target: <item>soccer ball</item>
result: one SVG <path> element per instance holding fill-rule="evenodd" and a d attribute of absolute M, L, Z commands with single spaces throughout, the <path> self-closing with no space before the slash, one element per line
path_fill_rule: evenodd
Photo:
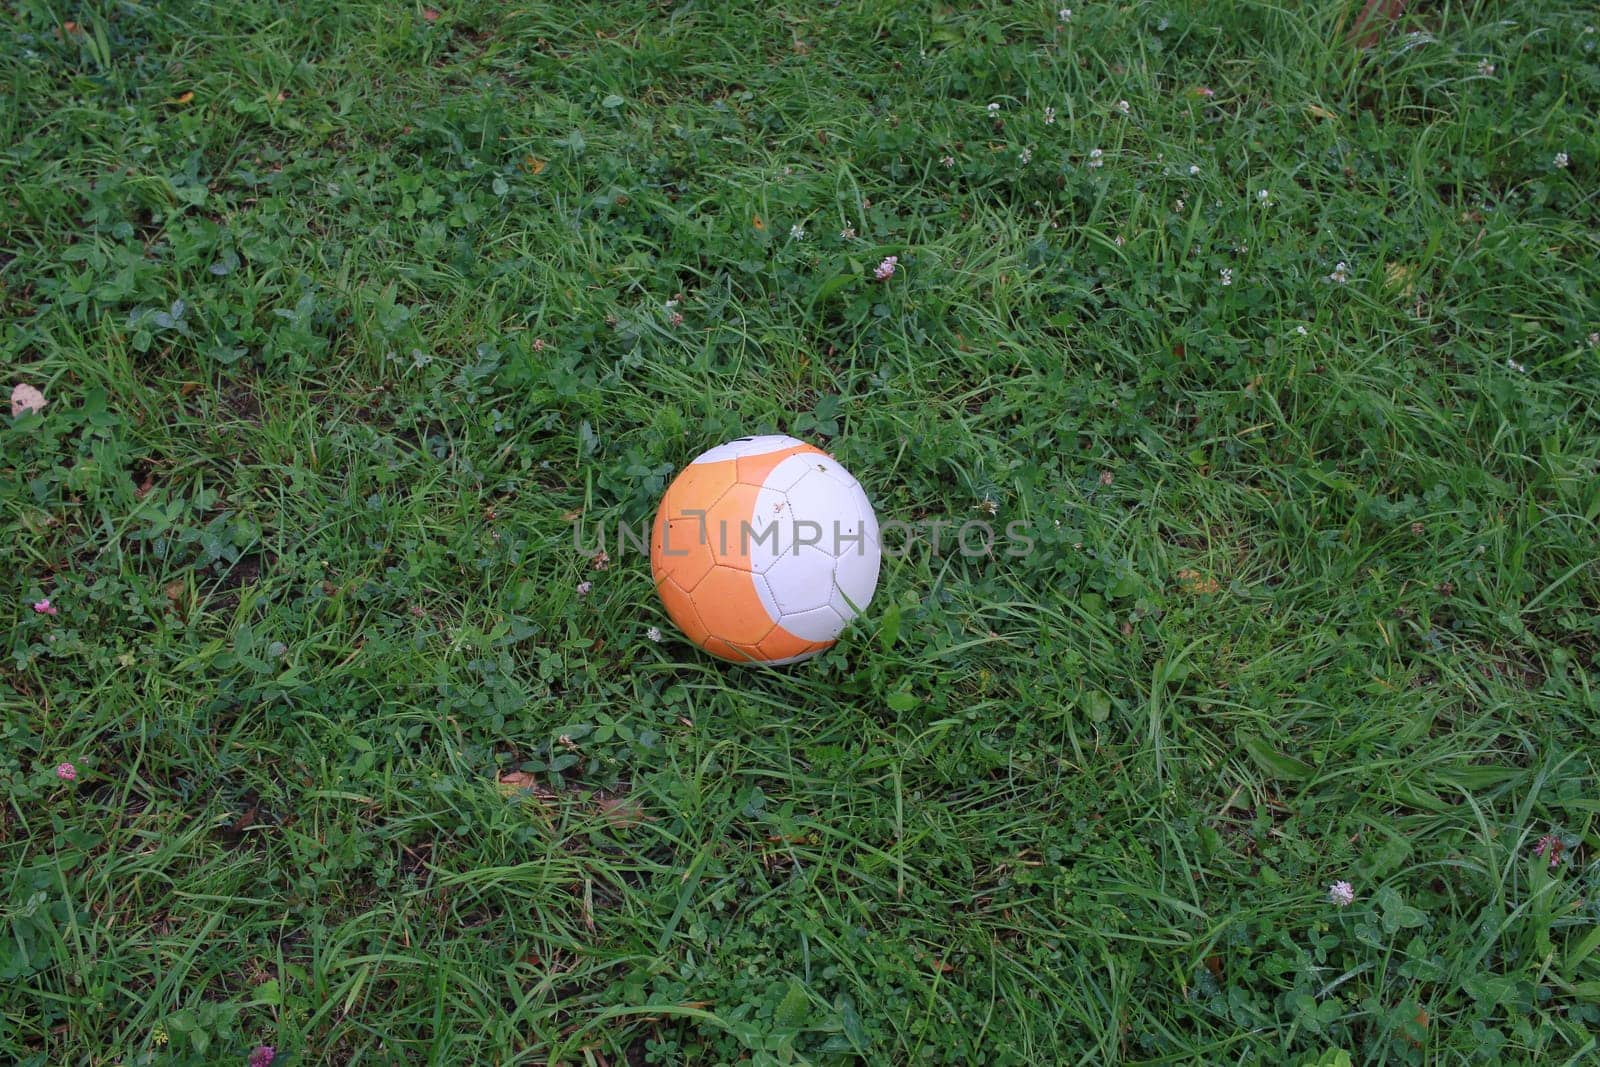
<path fill-rule="evenodd" d="M 651 566 L 657 590 L 670 617 L 692 642 L 714 655 L 731 661 L 783 664 L 801 661 L 831 646 L 848 622 L 867 607 L 875 589 L 881 561 L 878 524 L 873 508 L 858 482 L 825 451 L 785 435 L 738 438 L 702 453 L 677 476 L 664 495 L 651 532 Z"/>

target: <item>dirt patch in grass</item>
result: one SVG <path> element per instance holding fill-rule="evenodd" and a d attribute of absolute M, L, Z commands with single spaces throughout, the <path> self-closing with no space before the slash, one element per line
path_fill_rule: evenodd
<path fill-rule="evenodd" d="M 254 425 L 261 425 L 262 407 L 252 382 L 238 379 L 225 382 L 218 395 L 223 409 L 235 419 Z"/>

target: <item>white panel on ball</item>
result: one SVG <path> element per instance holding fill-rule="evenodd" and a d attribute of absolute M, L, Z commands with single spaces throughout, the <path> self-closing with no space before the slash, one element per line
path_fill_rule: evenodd
<path fill-rule="evenodd" d="M 783 615 L 780 620 L 780 625 L 796 636 L 809 641 L 833 641 L 843 629 L 845 622 L 831 607 L 824 606 L 802 612 Z"/>
<path fill-rule="evenodd" d="M 783 435 L 763 435 L 753 437 L 741 438 L 718 445 L 702 453 L 693 460 L 691 464 L 702 464 L 735 459 L 747 456 L 760 455 L 803 444 L 800 440 Z"/>
<path fill-rule="evenodd" d="M 817 547 L 808 545 L 791 550 L 776 558 L 765 573 L 764 577 L 781 612 L 779 622 L 787 627 L 786 616 L 829 605 L 833 590 L 834 558 Z"/>

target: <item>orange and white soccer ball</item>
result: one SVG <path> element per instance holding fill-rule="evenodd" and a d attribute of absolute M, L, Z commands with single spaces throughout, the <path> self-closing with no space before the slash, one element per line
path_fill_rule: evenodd
<path fill-rule="evenodd" d="M 652 529 L 651 564 L 657 590 L 671 618 L 689 639 L 710 653 L 731 661 L 783 664 L 801 661 L 831 646 L 848 622 L 867 607 L 875 590 L 881 561 L 878 523 L 871 504 L 858 482 L 826 452 L 792 437 L 773 435 L 741 438 L 710 449 L 693 460 L 667 488 Z"/>

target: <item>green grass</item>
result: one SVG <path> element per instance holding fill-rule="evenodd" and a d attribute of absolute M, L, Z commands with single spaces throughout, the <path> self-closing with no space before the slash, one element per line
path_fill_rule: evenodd
<path fill-rule="evenodd" d="M 1600 18 L 1578 0 L 1428 5 L 1363 50 L 1347 40 L 1352 4 L 1085 4 L 1061 27 L 1053 5 L 598 3 L 327 4 L 9 0 L 0 19 L 0 367 L 50 397 L 44 412 L 0 421 L 0 619 L 0 1061 L 28 1064 L 237 1064 L 264 1043 L 285 1063 L 1328 1063 L 1593 1062 L 1599 1025 L 1600 345 Z M 786 672 L 727 668 L 675 636 L 636 554 L 591 571 L 571 528 L 646 519 L 671 473 L 705 446 L 752 432 L 794 432 L 823 444 L 860 477 L 884 519 L 1024 522 L 1036 541 L 1026 557 L 913 553 L 887 563 L 874 605 L 835 651 Z M 517 771 L 535 787 L 508 798 L 496 779 Z M 1557 867 L 1534 853 L 1544 834 L 1563 843 Z"/>

